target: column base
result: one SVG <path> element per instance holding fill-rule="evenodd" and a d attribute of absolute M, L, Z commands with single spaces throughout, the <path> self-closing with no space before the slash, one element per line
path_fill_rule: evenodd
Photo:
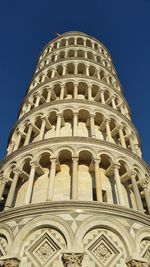
<path fill-rule="evenodd" d="M 10 256 L 2 256 L 0 259 L 0 267 L 19 267 L 21 260 L 19 258 Z"/>

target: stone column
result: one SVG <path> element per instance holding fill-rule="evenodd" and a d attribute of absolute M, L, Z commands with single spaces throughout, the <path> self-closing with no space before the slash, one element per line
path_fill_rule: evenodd
<path fill-rule="evenodd" d="M 47 98 L 46 102 L 49 103 L 51 99 L 51 95 L 52 91 L 53 90 L 49 89 L 47 94 Z"/>
<path fill-rule="evenodd" d="M 17 137 L 15 142 L 14 149 L 12 150 L 17 150 L 19 146 L 21 140 L 22 134 L 21 136 L 21 131 L 17 130 Z"/>
<path fill-rule="evenodd" d="M 120 126 L 119 127 L 119 134 L 120 140 L 122 147 L 126 148 L 125 138 L 124 137 L 122 128 L 124 127 Z"/>
<path fill-rule="evenodd" d="M 95 160 L 95 175 L 96 187 L 96 191 L 97 201 L 102 202 L 102 189 L 101 180 L 99 166 L 100 160 L 96 159 Z"/>
<path fill-rule="evenodd" d="M 73 200 L 77 200 L 78 198 L 78 157 L 73 157 L 72 159 L 73 163 L 72 170 L 72 198 Z"/>
<path fill-rule="evenodd" d="M 26 136 L 25 140 L 24 145 L 28 145 L 30 141 L 32 130 L 32 126 L 30 122 L 29 121 L 28 126 L 29 126 L 28 131 L 26 135 Z"/>
<path fill-rule="evenodd" d="M 62 76 L 65 75 L 66 75 L 66 64 L 63 64 L 63 69 Z"/>
<path fill-rule="evenodd" d="M 54 68 L 50 71 L 52 71 L 51 79 L 53 79 L 55 76 L 56 68 Z"/>
<path fill-rule="evenodd" d="M 78 134 L 78 114 L 79 113 L 75 112 L 73 114 L 73 136 L 77 136 Z"/>
<path fill-rule="evenodd" d="M 86 76 L 89 76 L 89 65 L 86 65 Z"/>
<path fill-rule="evenodd" d="M 39 95 L 37 92 L 36 97 L 35 107 L 39 106 L 40 98 L 40 93 Z"/>
<path fill-rule="evenodd" d="M 16 143 L 12 140 L 9 145 L 7 149 L 7 154 L 9 154 L 13 152 L 15 144 Z"/>
<path fill-rule="evenodd" d="M 104 91 L 104 89 L 102 89 L 100 90 L 101 102 L 103 104 L 105 104 Z"/>
<path fill-rule="evenodd" d="M 116 108 L 115 100 L 116 96 L 112 96 L 112 106 L 115 110 Z"/>
<path fill-rule="evenodd" d="M 62 258 L 61 257 L 64 267 L 82 267 L 82 263 L 84 255 L 83 253 L 63 253 Z"/>
<path fill-rule="evenodd" d="M 76 83 L 74 83 L 74 99 L 77 99 L 78 97 L 78 84 Z"/>
<path fill-rule="evenodd" d="M 8 182 L 8 178 L 7 180 L 3 175 L 3 173 L 1 173 L 0 176 L 0 202 L 2 199 L 3 195 L 6 183 Z"/>
<path fill-rule="evenodd" d="M 6 210 L 12 207 L 13 202 L 14 198 L 17 185 L 17 184 L 19 177 L 19 176 L 21 172 L 18 168 L 16 168 L 13 170 L 14 176 L 15 177 L 13 177 L 9 192 L 7 198 L 5 205 L 5 210 Z"/>
<path fill-rule="evenodd" d="M 91 100 L 92 98 L 92 86 L 90 85 L 88 85 L 88 100 Z"/>
<path fill-rule="evenodd" d="M 42 115 L 41 120 L 42 118 L 41 130 L 40 128 L 39 140 L 43 140 L 44 138 L 45 129 L 46 125 L 46 117 L 43 117 Z"/>
<path fill-rule="evenodd" d="M 27 107 L 26 112 L 29 112 L 31 107 L 32 103 L 28 100 L 26 104 L 27 104 Z"/>
<path fill-rule="evenodd" d="M 122 104 L 121 102 L 120 109 L 122 114 L 125 115 L 124 106 L 123 102 Z"/>
<path fill-rule="evenodd" d="M 143 179 L 142 184 L 144 192 L 146 202 L 149 214 L 150 214 L 150 194 L 148 189 L 149 183 L 150 185 L 150 180 L 148 178 L 144 178 L 146 179 Z"/>
<path fill-rule="evenodd" d="M 135 178 L 137 173 L 134 171 L 132 171 L 131 174 L 131 180 L 133 188 L 134 193 L 137 206 L 137 209 L 142 212 L 144 212 L 141 198 L 138 187 L 137 182 Z"/>
<path fill-rule="evenodd" d="M 47 201 L 52 201 L 53 199 L 54 186 L 55 182 L 56 168 L 56 158 L 52 158 L 50 159 L 51 163 L 51 166 L 48 185 L 47 197 Z"/>
<path fill-rule="evenodd" d="M 61 86 L 60 99 L 61 100 L 65 99 L 64 98 L 65 86 L 65 84 L 62 84 Z"/>
<path fill-rule="evenodd" d="M 95 130 L 95 120 L 94 122 L 95 115 L 94 114 L 90 114 L 90 125 L 91 137 L 96 137 Z"/>
<path fill-rule="evenodd" d="M 78 73 L 78 63 L 75 63 L 74 66 L 74 74 L 77 75 Z"/>
<path fill-rule="evenodd" d="M 105 119 L 106 126 L 106 130 L 107 140 L 110 142 L 112 142 L 112 138 L 110 128 L 109 122 L 110 124 L 110 119 Z"/>
<path fill-rule="evenodd" d="M 61 113 L 57 113 L 57 117 L 56 130 L 56 137 L 60 136 L 60 132 L 61 122 L 61 118 L 62 114 Z"/>
<path fill-rule="evenodd" d="M 30 163 L 31 168 L 29 177 L 28 182 L 26 194 L 25 199 L 25 205 L 29 205 L 31 202 L 32 195 L 34 182 L 35 175 L 37 164 L 36 162 L 32 161 Z"/>
<path fill-rule="evenodd" d="M 120 164 L 114 164 L 113 169 L 114 167 L 114 178 L 116 185 L 118 200 L 120 205 L 124 205 L 124 200 L 123 195 L 122 186 L 119 173 Z"/>

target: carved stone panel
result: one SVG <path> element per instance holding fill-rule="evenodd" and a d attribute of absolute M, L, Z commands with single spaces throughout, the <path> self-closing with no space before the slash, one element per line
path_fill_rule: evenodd
<path fill-rule="evenodd" d="M 66 267 L 78 267 L 82 266 L 83 256 L 84 256 L 83 253 L 63 253 L 62 258 L 63 265 Z"/>

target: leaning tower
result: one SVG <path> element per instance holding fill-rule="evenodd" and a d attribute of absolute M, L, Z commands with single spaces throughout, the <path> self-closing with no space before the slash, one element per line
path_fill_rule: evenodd
<path fill-rule="evenodd" d="M 45 46 L 39 58 L 36 69 L 21 107 L 18 119 L 10 135 L 8 144 L 7 155 L 0 165 L 0 196 L 1 200 L 0 225 L 0 256 L 1 266 L 14 267 L 123 267 L 129 266 L 140 267 L 150 267 L 150 174 L 148 166 L 142 159 L 141 148 L 138 133 L 131 120 L 129 106 L 124 97 L 122 87 L 119 81 L 109 53 L 105 46 L 94 38 L 80 32 L 67 32 L 57 37 Z"/>

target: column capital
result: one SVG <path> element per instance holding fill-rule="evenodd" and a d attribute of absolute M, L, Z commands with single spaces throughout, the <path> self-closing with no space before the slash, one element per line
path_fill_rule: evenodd
<path fill-rule="evenodd" d="M 11 258 L 2 259 L 3 265 L 5 267 L 19 267 L 21 261 L 19 261 L 21 260 L 16 257 L 13 257 Z"/>
<path fill-rule="evenodd" d="M 135 178 L 137 174 L 138 173 L 134 170 L 131 170 L 131 171 L 130 175 Z"/>
<path fill-rule="evenodd" d="M 57 117 L 62 116 L 62 112 L 57 112 L 56 115 Z"/>
<path fill-rule="evenodd" d="M 82 266 L 82 263 L 84 255 L 83 253 L 63 253 L 62 258 L 61 257 L 64 267 L 78 267 Z"/>
<path fill-rule="evenodd" d="M 127 261 L 127 267 L 147 267 L 150 265 L 148 263 L 144 262 L 143 262 L 139 260 L 132 259 L 132 261 L 131 259 L 128 263 Z"/>
<path fill-rule="evenodd" d="M 35 92 L 35 96 L 41 96 L 41 94 L 39 92 Z"/>
<path fill-rule="evenodd" d="M 38 162 L 31 160 L 30 162 L 30 166 L 33 167 L 33 165 L 36 169 L 37 168 L 39 164 L 38 163 Z"/>
<path fill-rule="evenodd" d="M 106 122 L 110 122 L 111 119 L 107 117 L 105 118 L 104 119 L 105 124 Z"/>
<path fill-rule="evenodd" d="M 113 166 L 112 165 L 113 169 L 118 169 L 119 170 L 121 165 L 119 165 L 121 164 L 117 162 L 112 164 L 114 165 Z"/>
<path fill-rule="evenodd" d="M 148 185 L 150 184 L 150 178 L 149 180 L 147 176 L 145 179 L 142 179 L 141 184 L 144 189 L 148 189 Z"/>
<path fill-rule="evenodd" d="M 4 176 L 2 172 L 0 175 L 0 184 L 4 184 L 8 182 L 10 180 Z"/>
<path fill-rule="evenodd" d="M 51 163 L 58 161 L 57 160 L 57 158 L 55 157 L 51 157 L 49 158 Z"/>
<path fill-rule="evenodd" d="M 78 111 L 74 111 L 73 114 L 73 115 L 77 115 L 78 116 L 79 115 Z"/>
<path fill-rule="evenodd" d="M 79 158 L 79 156 L 72 156 L 72 161 L 74 162 L 78 162 Z"/>
<path fill-rule="evenodd" d="M 94 158 L 94 163 L 96 164 L 100 164 L 101 160 L 101 159 Z"/>
<path fill-rule="evenodd" d="M 90 117 L 95 118 L 95 114 L 91 113 L 90 116 Z"/>
<path fill-rule="evenodd" d="M 17 175 L 21 174 L 21 170 L 16 166 L 13 170 L 13 172 L 16 176 L 17 173 Z"/>
<path fill-rule="evenodd" d="M 100 92 L 103 92 L 104 94 L 105 90 L 104 88 L 100 88 Z"/>

